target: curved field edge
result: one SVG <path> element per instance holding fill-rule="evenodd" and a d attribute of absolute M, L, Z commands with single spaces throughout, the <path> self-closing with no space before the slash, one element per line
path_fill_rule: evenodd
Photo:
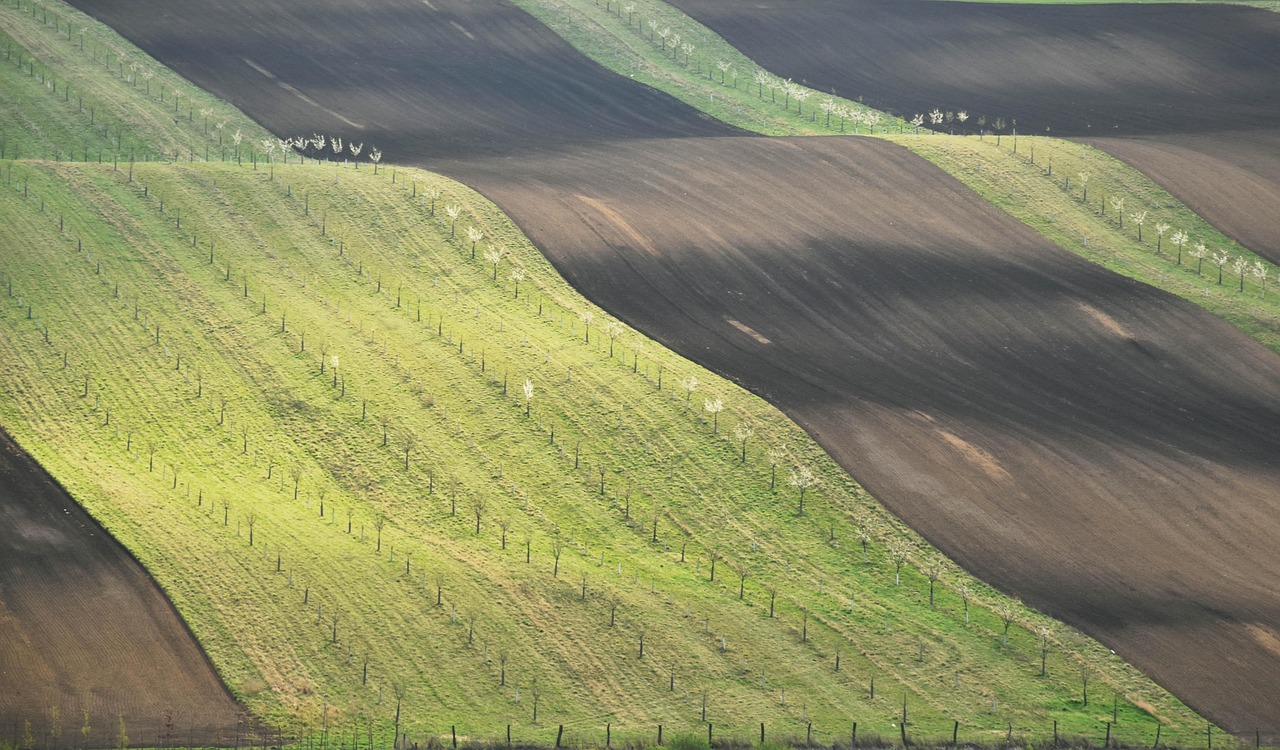
<path fill-rule="evenodd" d="M 905 688 L 917 733 L 942 735 L 956 717 L 975 738 L 994 740 L 1008 723 L 1043 734 L 1054 717 L 1066 733 L 1091 733 L 1101 726 L 1077 699 L 1081 667 L 1118 694 L 1128 725 L 1145 737 L 1153 712 L 1169 722 L 1166 739 L 1197 732 L 1195 715 L 1095 644 L 1026 610 L 1016 610 L 1008 646 L 1001 645 L 1003 600 L 908 535 L 791 423 L 758 399 L 624 331 L 610 353 L 607 317 L 578 298 L 490 203 L 455 184 L 416 170 L 380 175 L 322 166 L 138 165 L 132 182 L 108 166 L 11 164 L 19 177 L 4 190 L 10 246 L 22 248 L 21 265 L 6 264 L 5 423 L 157 576 L 238 696 L 264 717 L 314 727 L 324 706 L 337 706 L 343 721 L 390 722 L 390 693 L 404 697 L 404 727 L 433 734 L 460 719 L 440 716 L 441 704 L 471 717 L 467 732 L 491 735 L 511 721 L 535 738 L 549 715 L 584 733 L 606 722 L 637 733 L 649 722 L 696 726 L 703 689 L 724 732 L 747 732 L 758 716 L 782 728 L 810 718 L 827 734 L 856 716 L 865 730 L 889 735 Z M 461 222 L 506 248 L 499 275 L 443 217 L 446 204 L 463 207 Z M 820 477 L 800 518 L 785 475 L 801 465 Z M 686 408 L 680 382 L 693 376 L 693 396 L 723 400 L 717 432 L 709 411 Z M 912 559 L 897 587 L 887 548 L 907 539 Z M 542 703 L 540 725 L 525 724 L 534 674 Z M 928 604 L 926 572 L 941 564 L 936 609 Z M 754 424 L 744 463 L 734 426 Z M 1046 631 L 1048 677 L 1037 676 L 1042 626 Z M 869 563 L 860 561 L 859 528 L 869 530 Z M 775 483 L 768 452 L 786 443 Z M 965 626 L 959 590 L 970 590 L 971 624 Z M 506 550 L 500 544 L 499 518 L 510 523 Z M 526 273 L 518 301 L 511 269 Z M 616 628 L 607 625 L 614 598 L 620 603 Z M 776 616 L 767 617 L 771 588 L 777 587 Z M 865 691 L 872 675 L 880 681 L 874 702 Z M 519 387 L 527 377 L 534 388 L 530 405 Z M 511 683 L 500 686 L 503 650 Z M 203 238 L 216 236 L 211 265 Z M 441 190 L 434 218 L 427 197 Z"/>
<path fill-rule="evenodd" d="M 4 46 L 0 67 L 0 85 L 5 93 L 4 107 L 10 118 L 0 126 L 0 157 L 101 162 L 162 159 L 201 160 L 224 158 L 228 151 L 234 153 L 235 138 L 256 150 L 276 139 L 238 110 L 186 81 L 104 25 L 64 3 L 38 3 L 16 0 L 0 4 L 0 45 Z"/>
<path fill-rule="evenodd" d="M 1183 4 L 1202 5 L 1206 4 L 1243 5 L 1274 11 L 1280 11 L 1280 3 L 1275 0 L 948 0 L 955 2 L 996 2 L 1018 4 L 1109 4 L 1115 3 L 1134 4 Z"/>
<path fill-rule="evenodd" d="M 259 677 L 249 677 L 245 682 L 247 689 L 241 692 L 250 693 L 258 690 L 260 685 L 267 684 L 267 681 Z M 308 685 L 304 684 L 297 688 L 297 689 L 301 691 L 305 691 L 309 689 Z M 283 471 L 282 464 L 278 464 L 275 469 L 276 473 Z M 845 656 L 846 662 L 845 669 L 846 671 L 850 670 L 848 663 L 848 659 L 851 658 L 847 655 Z M 705 376 L 702 381 L 704 385 L 702 386 L 705 390 L 706 385 L 709 381 Z M 196 155 L 193 149 L 189 149 L 188 151 L 194 159 Z M 998 701 L 999 705 L 1002 707 L 1005 705 L 1003 701 Z M 116 418 L 117 421 L 121 418 L 118 412 Z M 883 682 L 882 683 L 881 688 L 882 694 L 884 691 Z M 12 179 L 12 169 L 9 173 L 10 175 L 10 179 Z M 190 210 L 190 206 L 188 205 L 184 207 L 188 210 Z M 807 709 L 802 707 L 801 710 L 807 712 Z M 873 560 L 875 554 L 873 549 L 872 556 Z M 794 699 L 792 701 L 792 706 L 794 710 Z M 129 91 L 129 89 L 125 89 L 126 95 Z M 161 467 L 161 473 L 164 473 L 164 469 Z M 837 473 L 837 477 L 841 476 L 840 473 Z M 145 91 L 145 89 L 134 89 L 139 90 Z M 50 24 L 56 27 L 56 21 L 55 24 Z M 201 492 L 197 488 L 197 493 Z M 264 165 L 264 170 L 267 169 Z M 726 564 L 722 562 L 721 565 Z M 263 701 L 268 700 L 264 698 Z M 866 726 L 864 723 L 864 730 Z M 792 698 L 795 699 L 793 694 Z M 644 359 L 643 355 L 641 359 Z M 802 438 L 796 438 L 798 440 Z M 824 486 L 827 484 L 824 482 Z M 339 519 L 339 523 L 342 521 Z M 1170 735 L 1166 735 L 1167 738 Z M 125 439 L 128 441 L 128 438 Z M 196 496 L 199 497 L 199 494 Z M 16 190 L 16 183 L 15 188 Z M 572 320 L 572 318 L 569 319 Z M 55 32 L 56 34 L 56 29 Z M 172 203 L 171 206 L 172 208 Z"/>
<path fill-rule="evenodd" d="M 874 126 L 825 113 L 823 100 L 856 113 L 873 112 L 856 101 L 808 89 L 806 104 L 785 103 L 783 94 L 754 81 L 760 67 L 705 26 L 661 0 L 514 0 L 597 63 L 663 91 L 730 124 L 766 135 L 829 135 L 850 132 L 885 137 L 919 154 L 1055 244 L 1109 269 L 1182 297 L 1226 320 L 1273 351 L 1280 353 L 1280 269 L 1226 236 L 1140 172 L 1100 150 L 1075 142 L 1041 136 L 956 136 L 922 127 L 884 113 Z M 660 34 L 664 30 L 698 41 L 690 55 L 680 56 Z M 1144 213 L 1145 230 L 1140 242 L 1133 219 L 1133 214 Z M 1219 284 L 1214 256 L 1225 254 L 1223 279 Z M 1188 235 L 1180 250 L 1171 238 L 1180 230 Z M 1155 229 L 1159 224 L 1167 225 L 1157 245 Z M 1202 242 L 1205 256 L 1197 260 L 1192 254 Z M 730 67 L 721 85 L 722 64 Z M 780 79 L 769 74 L 768 79 L 776 86 Z"/>

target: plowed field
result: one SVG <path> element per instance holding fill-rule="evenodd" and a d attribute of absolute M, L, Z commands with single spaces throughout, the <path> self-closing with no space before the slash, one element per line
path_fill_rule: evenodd
<path fill-rule="evenodd" d="M 891 144 L 854 139 L 652 138 L 729 132 L 684 107 L 606 74 L 502 3 L 390 0 L 351 4 L 82 0 L 76 3 L 282 134 L 320 130 L 380 143 L 391 160 L 425 164 L 469 181 L 499 203 L 587 295 L 682 352 L 763 393 L 798 420 L 869 489 L 944 550 L 980 575 L 1098 636 L 1212 719 L 1238 731 L 1274 727 L 1280 701 L 1280 554 L 1274 544 L 1280 476 L 1280 360 L 1223 322 L 1182 301 L 1108 273 L 1050 245 L 931 166 Z M 206 42 L 199 38 L 222 24 L 227 33 Z M 427 41 L 456 36 L 454 48 Z M 474 69 L 455 57 L 465 48 Z"/>
<path fill-rule="evenodd" d="M 178 741 L 212 743 L 235 736 L 238 708 L 173 608 L 141 566 L 4 433 L 0 431 L 0 561 L 0 644 L 0 715 L 15 727 L 27 720 L 37 742 L 47 741 L 56 727 L 66 745 L 118 746 L 121 718 L 131 745 L 173 745 Z"/>
<path fill-rule="evenodd" d="M 1280 14 L 1246 7 L 1173 5 L 1009 5 L 920 1 L 772 0 L 744 3 L 715 0 L 676 0 L 674 4 L 711 28 L 771 72 L 908 116 L 937 109 L 969 112 L 971 130 L 979 117 L 1005 120 L 1007 134 L 1015 121 L 1018 132 L 1080 138 L 1107 150 L 1146 173 L 1228 235 L 1275 262 L 1280 262 L 1280 47 Z"/>

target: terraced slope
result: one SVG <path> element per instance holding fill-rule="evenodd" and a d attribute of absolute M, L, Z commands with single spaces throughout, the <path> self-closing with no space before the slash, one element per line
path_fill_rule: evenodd
<path fill-rule="evenodd" d="M 969 129 L 983 116 L 989 130 L 1001 117 L 1005 131 L 1082 138 L 1132 163 L 1231 237 L 1275 262 L 1280 262 L 1280 131 L 1280 14 L 1239 6 L 1123 5 L 1063 6 L 867 0 L 768 0 L 747 4 L 717 0 L 678 0 L 672 3 L 720 34 L 769 71 L 909 116 L 937 108 L 970 113 Z"/>

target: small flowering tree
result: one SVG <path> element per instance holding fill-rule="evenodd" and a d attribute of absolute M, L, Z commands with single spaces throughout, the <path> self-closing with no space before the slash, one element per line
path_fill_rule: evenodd
<path fill-rule="evenodd" d="M 1137 227 L 1137 238 L 1140 243 L 1142 242 L 1142 232 L 1148 213 L 1146 210 L 1140 210 L 1130 214 L 1130 218 Z"/>
<path fill-rule="evenodd" d="M 523 391 L 526 402 L 526 416 L 529 416 L 531 412 L 531 403 L 534 393 L 534 386 L 531 380 L 527 377 L 523 385 Z"/>
<path fill-rule="evenodd" d="M 923 125 L 924 121 L 924 116 L 920 114 L 916 114 L 910 121 L 910 123 L 914 128 L 914 134 L 919 135 L 919 128 Z"/>
<path fill-rule="evenodd" d="M 704 409 L 713 416 L 713 434 L 718 434 L 718 417 L 723 409 L 723 403 L 722 399 L 717 398 L 715 399 L 708 399 L 704 401 Z"/>
<path fill-rule="evenodd" d="M 1255 260 L 1251 268 L 1251 272 L 1258 280 L 1260 287 L 1260 297 L 1265 299 L 1266 283 L 1268 275 L 1267 269 L 1261 261 Z"/>
<path fill-rule="evenodd" d="M 798 515 L 803 515 L 804 511 L 804 501 L 807 491 L 816 484 L 817 478 L 809 467 L 805 465 L 801 465 L 790 472 L 788 483 L 797 490 L 799 503 L 798 506 Z"/>
<path fill-rule="evenodd" d="M 1218 285 L 1222 285 L 1223 281 L 1223 267 L 1229 262 L 1230 258 L 1229 254 L 1225 250 L 1214 251 L 1211 261 L 1218 269 Z"/>
<path fill-rule="evenodd" d="M 769 73 L 762 69 L 758 69 L 754 72 L 753 79 L 757 84 L 758 90 L 758 98 L 762 98 L 764 88 L 770 85 L 772 79 Z"/>
<path fill-rule="evenodd" d="M 1124 216 L 1123 211 L 1125 199 L 1122 197 L 1111 197 L 1110 203 L 1117 216 L 1120 223 L 1120 228 L 1123 229 Z"/>
<path fill-rule="evenodd" d="M 375 147 L 371 146 L 369 156 L 370 161 L 374 163 L 375 169 L 375 175 L 377 174 L 378 166 L 383 154 L 382 151 Z M 434 212 L 434 202 L 432 208 L 432 212 Z"/>
<path fill-rule="evenodd" d="M 807 99 L 813 93 L 809 90 L 798 86 L 796 86 L 792 95 L 797 102 L 797 113 L 801 115 L 803 114 L 802 109 L 803 101 Z"/>
<path fill-rule="evenodd" d="M 606 332 L 610 340 L 610 348 L 609 355 L 611 359 L 614 355 L 614 346 L 619 337 L 621 337 L 625 330 L 621 323 L 617 321 L 610 321 L 606 326 Z"/>
<path fill-rule="evenodd" d="M 726 75 L 732 67 L 732 63 L 726 61 L 720 60 L 715 63 L 716 69 L 720 71 L 720 82 L 723 86 L 726 82 Z"/>
<path fill-rule="evenodd" d="M 819 107 L 820 111 L 824 114 L 825 120 L 824 127 L 830 128 L 831 115 L 839 109 L 839 107 L 831 97 L 826 97 L 820 102 Z"/>
<path fill-rule="evenodd" d="M 1182 262 L 1183 248 L 1189 237 L 1188 233 L 1184 230 L 1175 230 L 1171 236 L 1171 240 L 1177 245 L 1178 249 L 1177 264 L 1180 266 Z"/>
<path fill-rule="evenodd" d="M 1158 222 L 1153 226 L 1157 234 L 1157 247 L 1156 254 L 1159 255 L 1162 251 L 1162 239 L 1164 235 L 1170 228 L 1170 224 L 1162 222 Z"/>
<path fill-rule="evenodd" d="M 451 204 L 445 208 L 446 214 L 450 220 L 450 237 L 451 239 L 455 237 L 456 220 L 461 215 L 461 207 L 456 204 Z"/>
<path fill-rule="evenodd" d="M 485 260 L 493 265 L 493 273 L 492 277 L 494 282 L 496 282 L 498 266 L 504 254 L 504 249 L 498 246 L 489 245 L 484 253 Z"/>
<path fill-rule="evenodd" d="M 1242 255 L 1238 255 L 1232 263 L 1233 270 L 1239 277 L 1239 291 L 1244 292 L 1244 278 L 1248 263 Z"/>
<path fill-rule="evenodd" d="M 1203 241 L 1198 241 L 1189 254 L 1193 257 L 1197 259 L 1197 277 L 1201 274 L 1203 260 L 1209 252 Z"/>
<path fill-rule="evenodd" d="M 467 236 L 471 243 L 471 258 L 474 259 L 476 255 L 476 245 L 479 240 L 483 238 L 483 234 L 476 226 L 472 225 L 467 228 L 466 232 Z"/>
<path fill-rule="evenodd" d="M 696 376 L 690 376 L 681 380 L 681 387 L 686 393 L 686 408 L 688 408 L 692 393 L 696 390 L 698 383 Z"/>
<path fill-rule="evenodd" d="M 514 286 L 514 295 L 516 299 L 518 299 L 519 293 L 519 285 L 525 278 L 525 271 L 520 268 L 514 268 L 509 274 Z"/>
<path fill-rule="evenodd" d="M 886 544 L 886 551 L 890 559 L 895 564 L 895 586 L 900 585 L 900 572 L 902 568 L 910 558 L 911 554 L 911 549 L 909 544 L 903 539 L 895 537 Z"/>

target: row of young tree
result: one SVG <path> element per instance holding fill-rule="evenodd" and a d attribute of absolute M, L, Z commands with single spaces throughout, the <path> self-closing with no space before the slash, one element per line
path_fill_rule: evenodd
<path fill-rule="evenodd" d="M 1233 254 L 1225 248 L 1211 249 L 1201 237 L 1185 253 L 1196 260 L 1196 275 L 1201 276 L 1205 259 L 1217 268 L 1217 285 L 1224 285 L 1224 268 L 1229 266 L 1238 280 L 1238 291 L 1244 293 L 1246 276 L 1255 280 L 1261 298 L 1265 298 L 1268 279 L 1274 276 L 1280 284 L 1280 271 L 1271 267 L 1261 259 L 1248 257 L 1242 252 Z M 1126 213 L 1126 196 L 1108 195 L 1100 189 L 1099 215 L 1115 224 L 1122 231 L 1127 218 L 1134 230 L 1137 242 L 1142 245 L 1144 228 L 1148 223 L 1149 209 L 1139 207 Z M 1150 223 L 1156 235 L 1155 255 L 1163 257 L 1166 253 L 1162 243 L 1167 234 L 1177 250 L 1174 262 L 1180 268 L 1183 264 L 1184 249 L 1193 238 L 1186 229 L 1175 229 L 1168 221 L 1155 219 Z M 1081 201 L 1087 204 L 1090 173 L 1078 172 L 1077 183 L 1081 189 Z M 1066 187 L 1070 189 L 1069 178 Z"/>
<path fill-rule="evenodd" d="M 745 583 L 750 571 L 747 565 L 743 563 L 733 563 L 731 566 L 739 576 L 738 584 L 738 598 L 745 597 Z M 551 542 L 552 564 L 552 578 L 558 577 L 560 552 L 565 548 L 564 543 L 556 538 Z M 724 559 L 722 554 L 718 548 L 713 548 L 706 554 L 706 559 L 709 564 L 709 579 L 714 581 L 716 563 Z M 248 539 L 250 547 L 255 545 L 254 534 L 255 524 L 257 519 L 255 514 L 251 511 L 238 521 L 238 530 L 242 519 L 248 528 Z M 687 409 L 693 393 L 697 390 L 697 383 L 696 378 L 691 377 L 682 380 L 681 384 L 686 396 L 685 403 Z M 900 555 L 895 552 L 890 557 L 895 563 L 895 581 L 900 580 L 899 574 L 903 565 L 907 563 L 910 558 L 910 552 Z M 718 416 L 721 408 L 712 408 L 717 400 L 708 399 L 704 406 L 704 410 L 713 415 L 712 432 L 718 432 Z M 476 504 L 472 509 L 475 513 L 477 535 L 481 530 L 481 518 L 485 509 L 483 504 Z M 375 549 L 380 551 L 382 541 L 381 537 L 382 525 L 386 520 L 380 517 L 374 520 L 375 527 L 378 534 Z M 799 511 L 803 512 L 803 500 L 804 492 L 811 484 L 803 482 L 793 482 L 800 496 L 801 507 Z M 298 488 L 302 470 L 296 466 L 297 473 L 290 472 L 294 481 L 292 487 L 295 499 L 298 495 Z M 801 631 L 803 641 L 808 642 L 808 618 L 806 610 Z M 584 340 L 589 342 L 592 319 L 583 319 L 584 325 Z M 224 502 L 222 516 L 223 526 L 229 526 L 229 510 Z M 746 461 L 746 437 L 750 437 L 750 433 L 742 439 L 741 461 Z M 770 479 L 771 487 L 774 482 L 777 463 L 771 464 Z M 812 475 L 812 471 L 797 469 L 792 472 L 794 477 L 802 477 L 806 472 Z M 338 627 L 337 622 L 332 622 L 332 637 L 336 639 Z M 871 541 L 869 537 L 864 537 L 863 544 L 863 552 L 865 560 L 867 542 Z M 268 462 L 267 473 L 268 480 L 272 478 L 272 465 Z M 173 487 L 177 489 L 177 472 L 176 469 L 173 473 Z M 198 493 L 196 503 L 200 504 L 203 500 L 203 493 Z M 502 541 L 505 546 L 507 529 L 503 527 L 503 536 Z M 656 522 L 653 531 L 655 541 L 658 535 Z M 530 555 L 528 544 L 526 542 L 526 561 Z M 154 466 L 154 450 L 151 450 L 151 465 Z M 776 598 L 776 589 L 771 594 L 771 610 L 774 596 Z M 455 505 L 451 509 L 451 515 L 457 514 Z M 526 411 L 530 400 L 531 395 L 526 397 Z M 930 578 L 931 589 L 937 578 Z M 280 558 L 277 554 L 276 563 L 278 568 L 280 564 Z M 583 599 L 586 599 L 586 590 L 584 584 L 583 593 Z M 386 434 L 384 426 L 383 442 L 386 443 Z M 405 564 L 407 570 L 410 563 L 406 557 Z M 324 617 L 325 625 L 329 626 L 328 618 Z M 777 455 L 780 457 L 786 454 L 779 452 Z M 349 523 L 348 523 L 348 532 L 352 531 Z M 684 554 L 684 549 L 682 544 L 682 559 Z M 643 643 L 643 634 L 639 640 Z M 213 506 L 211 501 L 210 505 L 211 511 Z M 739 438 L 739 435 L 735 434 L 735 438 Z M 1006 621 L 1006 633 L 1008 626 Z M 531 383 L 530 379 L 525 381 Z M 283 476 L 280 481 L 283 483 Z M 502 527 L 501 522 L 498 527 Z"/>

